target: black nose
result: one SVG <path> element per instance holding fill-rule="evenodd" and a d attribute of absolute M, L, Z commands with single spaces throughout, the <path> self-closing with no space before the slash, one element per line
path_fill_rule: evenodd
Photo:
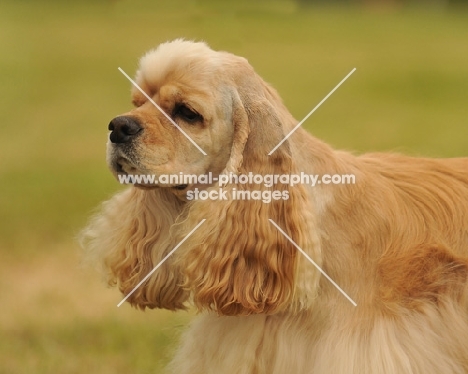
<path fill-rule="evenodd" d="M 142 127 L 138 120 L 132 117 L 126 116 L 120 116 L 113 119 L 109 124 L 108 128 L 111 132 L 110 137 L 110 141 L 113 143 L 127 143 L 134 139 L 136 135 L 142 131 Z"/>

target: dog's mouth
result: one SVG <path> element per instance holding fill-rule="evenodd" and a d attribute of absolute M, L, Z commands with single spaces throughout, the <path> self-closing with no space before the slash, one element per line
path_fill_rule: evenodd
<path fill-rule="evenodd" d="M 149 190 L 159 188 L 168 188 L 177 192 L 181 192 L 186 190 L 189 186 L 189 184 L 161 184 L 151 179 L 152 175 L 146 175 L 142 173 L 139 167 L 135 165 L 132 161 L 124 157 L 117 157 L 112 164 L 112 168 L 117 177 L 121 183 L 128 184 L 132 185 L 138 188 Z"/>
<path fill-rule="evenodd" d="M 130 174 L 137 174 L 138 172 L 138 168 L 131 162 L 127 159 L 123 157 L 118 157 L 113 163 L 112 167 L 117 174 L 129 175 Z"/>

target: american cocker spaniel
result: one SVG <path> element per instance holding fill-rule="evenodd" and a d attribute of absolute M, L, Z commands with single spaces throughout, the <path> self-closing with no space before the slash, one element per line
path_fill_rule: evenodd
<path fill-rule="evenodd" d="M 111 120 L 107 163 L 116 177 L 142 175 L 212 175 L 212 183 L 150 182 L 141 179 L 103 204 L 101 211 L 83 232 L 84 244 L 102 265 L 110 285 L 117 285 L 129 303 L 139 308 L 184 309 L 192 305 L 200 312 L 182 338 L 181 345 L 167 370 L 175 374 L 467 374 L 468 367 L 468 159 L 429 159 L 377 153 L 357 155 L 335 150 L 300 128 L 269 155 L 297 124 L 274 89 L 263 81 L 244 58 L 210 49 L 206 44 L 179 40 L 162 44 L 142 57 L 135 81 L 132 93 L 134 109 Z M 353 175 L 356 183 L 344 184 L 323 183 L 287 183 L 286 175 Z M 234 176 L 284 176 L 269 183 L 240 182 Z M 137 285 L 159 264 L 159 268 L 136 289 Z M 231 177 L 227 183 L 214 182 L 224 175 Z M 194 198 L 193 192 L 204 193 L 205 198 Z M 232 198 L 237 192 L 244 192 L 244 198 Z M 337 285 L 358 305 L 344 297 Z"/>

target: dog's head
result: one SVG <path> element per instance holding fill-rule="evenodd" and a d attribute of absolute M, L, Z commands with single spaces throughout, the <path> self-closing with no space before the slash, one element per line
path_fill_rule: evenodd
<path fill-rule="evenodd" d="M 270 151 L 284 138 L 296 123 L 284 106 L 277 93 L 259 77 L 245 59 L 225 52 L 215 52 L 204 44 L 178 40 L 163 44 L 143 57 L 135 81 L 144 93 L 137 88 L 132 88 L 132 98 L 136 108 L 112 120 L 109 126 L 108 163 L 114 174 L 190 174 L 201 175 L 210 172 L 215 176 L 228 173 L 271 175 L 288 175 L 298 173 L 294 160 L 296 149 L 289 138 L 270 156 Z M 314 209 L 303 186 L 288 186 L 276 181 L 272 186 L 239 184 L 226 186 L 230 196 L 227 200 L 190 202 L 182 213 L 176 227 L 181 239 L 202 220 L 207 220 L 184 244 L 177 254 L 177 263 L 185 277 L 184 287 L 190 291 L 197 306 L 201 309 L 213 309 L 222 314 L 272 313 L 291 307 L 307 307 L 317 293 L 318 273 L 309 266 L 298 252 L 296 245 L 313 256 L 316 262 L 320 264 L 320 251 L 314 223 Z M 281 198 L 267 201 L 256 199 L 232 199 L 233 190 L 268 192 L 279 191 Z M 163 186 L 140 185 L 145 188 L 164 187 L 177 195 L 195 186 L 171 184 Z M 291 243 L 272 223 L 271 218 L 296 244 Z M 219 186 L 203 186 L 209 190 Z M 188 138 L 202 149 L 197 148 Z"/>
<path fill-rule="evenodd" d="M 113 119 L 109 125 L 110 135 L 108 145 L 108 164 L 114 174 L 139 174 L 170 175 L 189 174 L 201 175 L 211 172 L 217 175 L 224 169 L 229 159 L 235 130 L 233 125 L 236 114 L 233 104 L 237 93 L 234 88 L 237 84 L 235 75 L 252 75 L 252 71 L 245 59 L 228 54 L 213 51 L 204 44 L 178 40 L 174 42 L 164 44 L 146 54 L 141 60 L 135 81 L 139 88 L 132 86 L 132 101 L 136 108 Z M 165 184 L 164 187 L 179 187 L 172 184 Z"/>

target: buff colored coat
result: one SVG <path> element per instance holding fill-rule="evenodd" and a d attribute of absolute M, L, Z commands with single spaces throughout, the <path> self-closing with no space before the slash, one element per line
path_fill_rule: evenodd
<path fill-rule="evenodd" d="M 233 172 L 241 174 L 355 174 L 355 185 L 289 186 L 277 183 L 268 190 L 288 191 L 289 200 L 273 200 L 269 205 L 257 200 L 186 201 L 186 191 L 200 186 L 170 186 L 140 185 L 130 187 L 103 204 L 102 210 L 83 232 L 83 243 L 96 262 L 102 263 L 108 281 L 126 295 L 203 219 L 207 221 L 127 300 L 136 307 L 177 310 L 192 305 L 200 312 L 185 334 L 168 370 L 176 374 L 468 374 L 468 159 L 424 159 L 392 154 L 367 154 L 359 156 L 333 149 L 300 128 L 271 155 L 267 155 L 297 123 L 272 87 L 263 81 L 244 58 L 211 50 L 206 44 L 178 40 L 160 45 L 141 59 L 135 82 L 208 154 L 204 156 L 136 87 L 132 92 L 135 109 L 119 117 L 133 121 L 131 129 L 114 121 L 108 148 L 108 163 L 114 174 L 218 174 Z M 354 307 L 268 220 L 275 221 L 358 305 Z M 226 185 L 226 189 L 268 189 L 257 185 Z"/>

